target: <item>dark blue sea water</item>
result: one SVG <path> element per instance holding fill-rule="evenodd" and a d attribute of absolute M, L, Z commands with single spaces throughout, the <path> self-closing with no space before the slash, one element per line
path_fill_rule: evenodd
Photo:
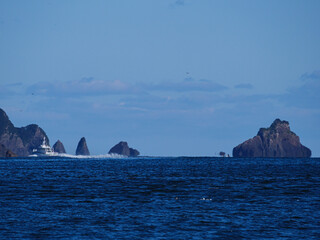
<path fill-rule="evenodd" d="M 320 239 L 320 159 L 254 159 L 214 158 L 180 158 L 91 159 L 0 159 L 0 239 L 184 239 Z"/>

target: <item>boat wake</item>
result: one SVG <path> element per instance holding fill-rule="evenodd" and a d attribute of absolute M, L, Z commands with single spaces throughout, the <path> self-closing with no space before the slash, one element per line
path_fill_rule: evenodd
<path fill-rule="evenodd" d="M 55 153 L 51 155 L 41 156 L 40 156 L 41 158 L 58 158 L 56 157 L 65 158 L 83 159 L 97 159 L 108 158 L 117 159 L 122 158 L 120 159 L 126 158 L 126 156 L 115 154 L 111 154 L 93 155 L 90 156 L 86 155 L 77 155 L 67 154 L 59 153 Z M 33 155 L 29 155 L 29 157 L 40 157 L 34 154 Z"/>
<path fill-rule="evenodd" d="M 80 159 L 84 158 L 88 159 L 86 158 L 91 158 L 95 159 L 100 158 L 125 158 L 125 156 L 116 154 L 110 154 L 94 155 L 89 156 L 87 155 L 80 155 L 64 154 L 58 154 L 59 157 L 76 158 L 80 158 Z"/>

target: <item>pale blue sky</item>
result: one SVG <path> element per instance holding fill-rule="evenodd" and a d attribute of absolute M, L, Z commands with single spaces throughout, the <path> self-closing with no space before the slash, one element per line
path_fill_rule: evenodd
<path fill-rule="evenodd" d="M 37 123 L 46 131 L 52 144 L 60 138 L 69 153 L 74 153 L 79 139 L 85 135 L 90 151 L 94 154 L 104 154 L 115 144 L 121 140 L 129 141 L 129 145 L 140 150 L 143 155 L 207 155 L 212 156 L 222 150 L 231 153 L 233 147 L 256 134 L 260 127 L 268 127 L 276 117 L 290 122 L 291 129 L 299 135 L 303 144 L 311 148 L 314 156 L 320 156 L 320 47 L 320 1 L 226 1 L 196 0 L 78 1 L 2 1 L 0 3 L 0 107 L 4 109 L 16 126 L 24 126 L 31 123 Z"/>

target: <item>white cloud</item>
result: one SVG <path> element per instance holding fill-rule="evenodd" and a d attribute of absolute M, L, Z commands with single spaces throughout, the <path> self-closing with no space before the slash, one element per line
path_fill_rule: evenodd
<path fill-rule="evenodd" d="M 111 81 L 100 80 L 96 80 L 92 78 L 85 78 L 80 80 L 63 82 L 40 82 L 33 85 L 28 88 L 28 93 L 51 95 L 94 95 L 117 94 L 130 94 L 137 93 L 139 90 L 134 86 L 123 82 L 119 80 Z"/>
<path fill-rule="evenodd" d="M 178 92 L 192 92 L 196 91 L 209 92 L 216 92 L 223 91 L 227 89 L 227 87 L 216 82 L 209 80 L 204 79 L 196 80 L 192 78 L 187 78 L 180 82 L 163 82 L 156 84 L 141 84 L 141 87 L 145 89 L 146 90 L 153 91 L 157 91 Z"/>
<path fill-rule="evenodd" d="M 214 81 L 202 79 L 198 80 L 191 78 L 187 78 L 179 82 L 162 82 L 155 84 L 145 82 L 136 84 L 131 84 L 118 80 L 111 81 L 101 80 L 96 80 L 92 78 L 84 78 L 80 80 L 61 82 L 39 82 L 28 87 L 27 93 L 34 94 L 52 96 L 75 96 L 82 95 L 80 96 L 111 95 L 138 95 L 149 92 L 150 93 L 155 91 L 160 92 L 220 92 L 228 89 L 227 87 Z"/>

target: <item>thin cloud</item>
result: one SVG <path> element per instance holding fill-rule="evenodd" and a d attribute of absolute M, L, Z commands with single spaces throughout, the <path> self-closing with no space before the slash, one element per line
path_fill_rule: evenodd
<path fill-rule="evenodd" d="M 311 73 L 304 73 L 301 77 L 300 76 L 301 80 L 316 79 L 320 80 L 320 70 L 316 71 L 315 71 Z"/>
<path fill-rule="evenodd" d="M 161 82 L 157 84 L 152 84 L 147 82 L 143 82 L 135 84 L 128 83 L 118 80 L 113 81 L 99 80 L 89 77 L 91 78 L 84 78 L 80 80 L 63 82 L 49 82 L 43 81 L 32 85 L 27 88 L 27 93 L 36 95 L 59 96 L 92 96 L 99 95 L 134 95 L 156 91 L 159 92 L 219 92 L 229 89 L 225 86 L 213 81 L 204 79 L 196 80 L 192 78 L 187 78 L 179 82 Z"/>
<path fill-rule="evenodd" d="M 175 3 L 175 5 L 180 6 L 184 6 L 185 5 L 185 1 L 183 0 L 176 0 Z"/>
<path fill-rule="evenodd" d="M 184 7 L 186 5 L 186 1 L 184 0 L 176 0 L 170 4 L 170 7 L 173 8 L 177 8 Z"/>
<path fill-rule="evenodd" d="M 0 85 L 0 98 L 5 98 L 14 94 L 14 91 L 13 91 L 6 86 L 4 85 Z"/>
<path fill-rule="evenodd" d="M 13 83 L 5 84 L 6 87 L 19 87 L 23 85 L 23 83 L 21 82 L 15 82 L 17 83 Z"/>
<path fill-rule="evenodd" d="M 253 85 L 252 84 L 244 83 L 242 84 L 235 85 L 235 88 L 238 89 L 253 89 Z"/>
<path fill-rule="evenodd" d="M 281 98 L 281 100 L 287 104 L 289 106 L 297 107 L 301 108 L 310 109 L 316 109 L 320 110 L 320 71 L 315 71 L 312 73 L 306 73 L 301 76 L 301 79 L 303 83 L 301 86 L 289 89 L 287 94 L 284 94 Z"/>
<path fill-rule="evenodd" d="M 213 81 L 204 79 L 196 80 L 192 78 L 187 78 L 183 80 L 185 81 L 179 82 L 163 82 L 156 84 L 142 84 L 141 87 L 147 90 L 152 91 L 157 91 L 178 92 L 192 92 L 196 91 L 209 92 L 219 92 L 228 89 L 226 86 L 220 84 Z"/>
<path fill-rule="evenodd" d="M 123 82 L 119 80 L 111 81 L 100 80 L 96 80 L 92 78 L 82 78 L 84 79 L 74 81 L 60 82 L 41 82 L 34 84 L 28 88 L 27 92 L 36 94 L 55 95 L 95 95 L 116 94 L 131 94 L 135 93 L 139 90 L 131 85 Z"/>
<path fill-rule="evenodd" d="M 19 82 L 20 83 L 12 83 L 0 85 L 0 98 L 3 97 L 1 98 L 8 97 L 12 97 L 21 94 L 22 89 L 23 85 L 23 84 Z"/>

